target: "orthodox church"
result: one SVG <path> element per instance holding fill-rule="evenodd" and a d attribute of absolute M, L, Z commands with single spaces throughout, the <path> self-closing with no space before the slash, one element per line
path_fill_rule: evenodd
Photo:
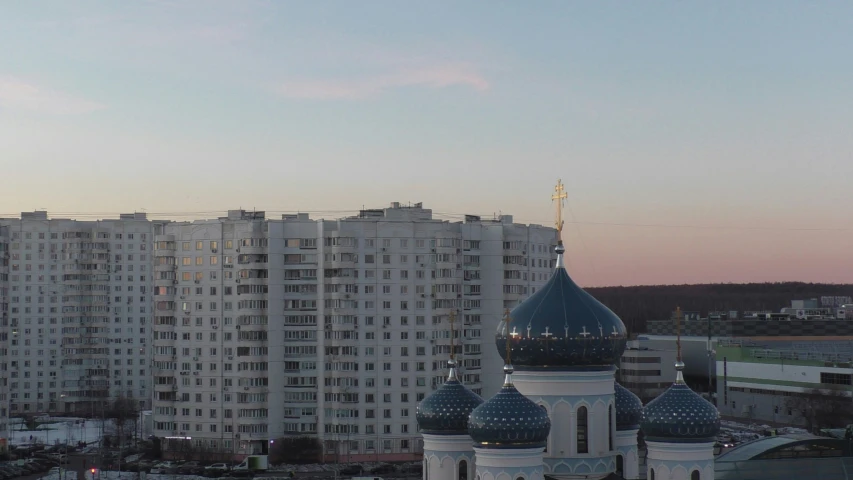
<path fill-rule="evenodd" d="M 423 480 L 508 480 L 633 479 L 712 480 L 714 473 L 713 447 L 720 422 L 716 408 L 687 387 L 682 376 L 683 365 L 678 357 L 676 382 L 644 408 L 639 398 L 615 381 L 616 365 L 627 345 L 627 331 L 622 321 L 612 311 L 574 283 L 566 271 L 563 258 L 565 251 L 561 239 L 556 246 L 557 262 L 551 279 L 539 290 L 504 316 L 496 332 L 496 345 L 503 358 L 504 385 L 496 395 L 485 401 L 459 382 L 452 352 L 447 381 L 417 407 L 417 421 L 424 440 Z M 643 430 L 646 446 L 645 475 L 641 475 L 637 432 Z M 556 188 L 558 236 L 562 230 L 561 207 L 565 194 L 560 182 Z"/>

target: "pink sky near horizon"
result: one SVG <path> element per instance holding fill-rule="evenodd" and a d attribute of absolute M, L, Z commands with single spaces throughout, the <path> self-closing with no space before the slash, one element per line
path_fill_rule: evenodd
<path fill-rule="evenodd" d="M 853 50 L 853 3 L 826 5 L 778 0 L 768 9 L 765 2 L 670 2 L 653 6 L 619 1 L 508 3 L 499 8 L 486 2 L 288 2 L 203 0 L 120 2 L 32 0 L 0 3 L 0 173 L 0 214 L 46 209 L 50 214 L 145 212 L 212 218 L 234 208 L 317 212 L 311 216 L 333 218 L 395 202 L 421 202 L 438 214 L 512 214 L 520 223 L 552 224 L 552 186 L 561 177 L 569 197 L 566 232 L 571 275 L 582 285 L 614 285 L 789 281 L 853 283 L 853 137 L 849 131 L 853 64 L 838 53 Z"/>

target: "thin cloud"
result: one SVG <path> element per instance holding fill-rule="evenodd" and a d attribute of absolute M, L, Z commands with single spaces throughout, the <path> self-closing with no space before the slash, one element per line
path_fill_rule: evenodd
<path fill-rule="evenodd" d="M 285 82 L 277 88 L 277 93 L 286 98 L 321 100 L 357 100 L 375 97 L 388 90 L 407 87 L 415 87 L 437 89 L 455 86 L 462 86 L 472 88 L 478 91 L 486 91 L 489 87 L 488 81 L 478 73 L 467 67 L 453 66 L 434 67 L 399 71 L 394 73 L 355 79 L 333 80 L 301 80 Z"/>
<path fill-rule="evenodd" d="M 56 115 L 76 115 L 89 113 L 107 108 L 103 104 L 57 91 L 44 88 L 12 76 L 6 76 L 0 75 L 0 107 L 10 109 L 25 110 Z"/>

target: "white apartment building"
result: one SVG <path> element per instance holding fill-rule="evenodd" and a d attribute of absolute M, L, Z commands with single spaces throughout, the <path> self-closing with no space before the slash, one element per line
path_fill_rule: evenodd
<path fill-rule="evenodd" d="M 501 373 L 481 374 L 481 364 L 499 364 L 493 334 L 503 313 L 548 281 L 554 260 L 555 229 L 514 224 L 511 215 L 488 221 L 472 215 L 457 223 L 433 219 L 430 209 L 395 204 L 386 209 L 361 211 L 359 216 L 332 221 L 309 219 L 307 214 L 285 215 L 280 220 L 266 219 L 263 212 L 230 211 L 225 218 L 161 225 L 155 238 L 154 427 L 154 434 L 176 444 L 169 449 L 177 452 L 182 445 L 233 456 L 267 452 L 269 441 L 289 435 L 316 435 L 323 441 L 326 458 L 339 461 L 404 460 L 416 458 L 422 450 L 415 419 L 416 404 L 443 382 L 451 342 L 448 318 L 453 310 L 457 319 L 455 343 L 461 379 L 473 390 L 488 396 L 500 389 Z"/>
<path fill-rule="evenodd" d="M 9 371 L 6 362 L 9 350 L 9 334 L 7 330 L 9 306 L 8 301 L 8 271 L 9 267 L 8 240 L 8 228 L 0 225 L 0 453 L 4 453 L 8 447 L 9 439 Z"/>
<path fill-rule="evenodd" d="M 151 395 L 150 348 L 152 306 L 151 284 L 153 225 L 144 214 L 122 214 L 119 219 L 88 221 L 49 218 L 46 211 L 22 213 L 20 219 L 0 219 L 0 305 L 2 313 L 0 320 L 0 411 L 12 416 L 49 413 L 99 414 L 104 403 L 120 397 L 137 400 L 141 408 L 149 408 Z"/>

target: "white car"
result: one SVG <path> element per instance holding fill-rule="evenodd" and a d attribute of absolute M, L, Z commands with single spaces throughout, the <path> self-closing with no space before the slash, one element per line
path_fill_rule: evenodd
<path fill-rule="evenodd" d="M 205 467 L 205 470 L 229 470 L 230 468 L 227 464 L 223 463 L 217 463 Z"/>

